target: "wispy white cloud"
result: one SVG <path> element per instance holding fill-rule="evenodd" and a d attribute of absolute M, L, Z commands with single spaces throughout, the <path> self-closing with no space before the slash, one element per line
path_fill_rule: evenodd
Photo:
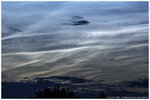
<path fill-rule="evenodd" d="M 7 81 L 8 80 L 15 81 L 27 76 L 30 77 L 36 77 L 58 75 L 66 75 L 98 80 L 113 81 L 128 80 L 140 77 L 147 77 L 147 73 L 148 67 L 147 63 L 148 57 L 148 9 L 147 2 L 143 3 L 133 2 L 69 2 L 44 2 L 22 2 L 18 3 L 16 2 L 12 3 L 4 2 L 2 4 L 2 58 L 3 80 Z M 71 20 L 72 16 L 80 16 L 82 17 L 90 23 L 87 25 L 78 25 L 76 26 L 64 25 L 61 23 L 67 23 Z M 10 31 L 9 27 L 12 27 L 21 30 L 21 32 Z"/>

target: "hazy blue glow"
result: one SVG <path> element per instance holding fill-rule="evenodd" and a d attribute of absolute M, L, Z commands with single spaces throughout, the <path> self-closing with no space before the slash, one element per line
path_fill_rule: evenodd
<path fill-rule="evenodd" d="M 140 78 L 148 78 L 148 9 L 148 2 L 2 2 L 2 81 L 18 81 L 26 77 L 32 78 L 36 77 L 57 76 L 70 76 L 83 78 L 97 80 L 103 80 L 107 82 L 111 82 L 129 80 L 134 80 Z M 81 16 L 90 22 L 88 25 L 80 25 L 76 26 L 68 25 L 64 25 L 61 23 L 70 23 L 71 16 Z"/>

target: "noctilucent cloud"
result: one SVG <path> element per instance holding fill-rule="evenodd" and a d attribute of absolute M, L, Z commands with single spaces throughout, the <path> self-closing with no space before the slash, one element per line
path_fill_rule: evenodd
<path fill-rule="evenodd" d="M 2 81 L 12 82 L 16 81 L 20 81 L 25 78 L 34 79 L 32 78 L 55 76 L 66 76 L 82 78 L 97 81 L 102 80 L 107 83 L 118 82 L 129 80 L 143 79 L 148 78 L 148 2 L 2 2 Z"/>

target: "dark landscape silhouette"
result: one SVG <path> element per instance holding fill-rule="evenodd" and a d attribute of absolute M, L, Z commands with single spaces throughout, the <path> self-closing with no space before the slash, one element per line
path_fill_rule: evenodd
<path fill-rule="evenodd" d="M 2 98 L 57 98 L 55 97 L 62 98 L 107 98 L 105 97 L 109 98 L 111 96 L 121 96 L 119 97 L 124 96 L 132 97 L 130 96 L 141 97 L 148 98 L 148 84 L 148 79 L 141 79 L 134 81 L 126 81 L 116 84 L 111 84 L 109 85 L 103 84 L 103 81 L 95 82 L 97 81 L 88 80 L 80 78 L 65 76 L 54 76 L 50 77 L 46 77 L 36 78 L 32 80 L 34 81 L 27 81 L 28 78 L 24 78 L 27 79 L 21 82 L 2 82 Z M 145 88 L 147 91 L 143 92 L 142 91 L 136 92 L 127 91 L 126 88 L 130 88 L 134 90 L 136 90 L 136 88 Z M 97 92 L 97 87 L 100 90 L 98 91 Z M 46 93 L 45 95 L 45 91 L 49 93 L 48 94 Z M 120 90 L 116 90 L 117 87 Z M 89 90 L 87 89 L 91 88 L 91 90 Z M 75 84 L 80 84 L 78 85 Z"/>
<path fill-rule="evenodd" d="M 74 92 L 68 89 L 62 88 L 61 88 L 58 86 L 57 86 L 53 88 L 49 88 L 47 87 L 41 91 L 36 92 L 35 94 L 36 94 L 35 98 L 78 98 Z"/>
<path fill-rule="evenodd" d="M 63 88 L 60 88 L 60 86 L 55 86 L 57 87 L 50 88 L 46 87 L 45 89 L 41 90 L 40 90 L 37 92 L 35 92 L 35 96 L 36 94 L 35 98 L 80 98 L 76 95 L 77 94 L 68 88 L 67 89 Z M 105 96 L 104 91 L 103 91 L 96 97 L 94 98 L 106 98 L 106 94 Z"/>

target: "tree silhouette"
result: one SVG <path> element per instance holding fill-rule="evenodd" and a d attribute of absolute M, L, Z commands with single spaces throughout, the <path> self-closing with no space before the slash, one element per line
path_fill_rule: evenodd
<path fill-rule="evenodd" d="M 102 91 L 98 96 L 97 98 L 106 98 L 106 94 L 105 96 L 104 91 Z"/>
<path fill-rule="evenodd" d="M 39 91 L 35 93 L 37 99 L 38 98 L 77 98 L 77 97 L 74 92 L 68 89 L 63 88 L 59 89 L 61 88 L 59 86 L 52 88 L 48 88 L 48 87 L 44 89 L 41 91 Z"/>

